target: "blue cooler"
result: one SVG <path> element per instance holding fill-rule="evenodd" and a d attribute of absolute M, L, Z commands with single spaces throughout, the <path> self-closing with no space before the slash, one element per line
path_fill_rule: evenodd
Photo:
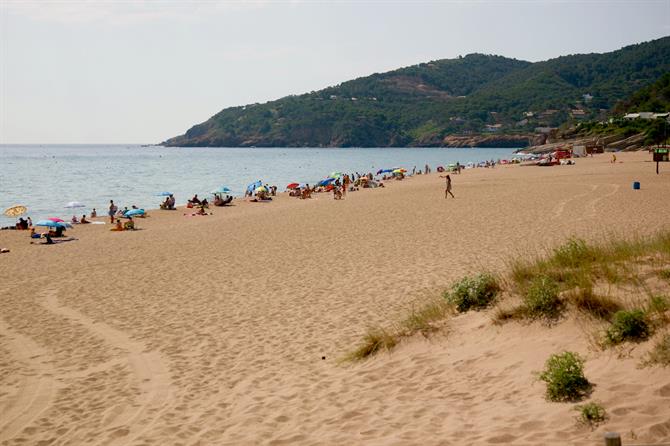
<path fill-rule="evenodd" d="M 633 183 L 633 189 L 636 190 L 640 190 L 640 182 L 636 181 L 634 182 Z"/>

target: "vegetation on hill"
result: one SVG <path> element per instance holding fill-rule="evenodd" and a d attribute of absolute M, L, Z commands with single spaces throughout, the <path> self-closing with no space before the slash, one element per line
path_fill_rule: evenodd
<path fill-rule="evenodd" d="M 533 63 L 497 56 L 473 54 L 455 59 L 439 60 L 360 78 L 318 91 L 259 104 L 226 108 L 205 122 L 192 127 L 183 135 L 168 140 L 163 144 L 182 146 L 362 146 L 440 146 L 447 135 L 484 132 L 513 134 L 528 132 L 539 126 L 551 126 L 601 117 L 621 101 L 670 72 L 670 36 L 603 54 L 570 55 L 542 62 Z M 635 100 L 641 106 L 654 95 L 665 95 L 668 91 L 652 89 Z"/>

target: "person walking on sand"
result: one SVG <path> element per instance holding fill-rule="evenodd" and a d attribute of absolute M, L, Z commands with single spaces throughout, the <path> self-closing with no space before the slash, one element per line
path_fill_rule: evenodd
<path fill-rule="evenodd" d="M 616 156 L 613 152 L 612 157 L 611 163 L 616 163 Z"/>
<path fill-rule="evenodd" d="M 446 183 L 445 196 L 445 200 L 450 195 L 453 197 L 451 198 L 455 198 L 455 197 L 451 191 L 452 189 L 452 182 L 449 174 L 445 176 L 439 176 L 442 178 L 446 178 Z"/>

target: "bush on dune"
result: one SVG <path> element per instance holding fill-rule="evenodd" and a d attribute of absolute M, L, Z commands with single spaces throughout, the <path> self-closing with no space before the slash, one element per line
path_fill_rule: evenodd
<path fill-rule="evenodd" d="M 459 312 L 465 312 L 471 309 L 479 310 L 488 307 L 495 299 L 501 290 L 501 288 L 497 280 L 493 275 L 487 273 L 483 273 L 473 277 L 465 277 L 453 285 L 450 292 L 445 292 L 444 296 L 448 302 L 454 305 Z"/>

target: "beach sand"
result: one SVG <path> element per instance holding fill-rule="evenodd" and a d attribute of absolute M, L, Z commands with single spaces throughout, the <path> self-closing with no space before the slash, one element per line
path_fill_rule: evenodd
<path fill-rule="evenodd" d="M 585 327 L 570 317 L 551 329 L 541 324 L 492 324 L 490 310 L 451 317 L 443 331 L 427 339 L 417 335 L 394 350 L 359 363 L 341 363 L 341 358 L 357 346 L 369 326 L 391 326 L 424 300 L 438 294 L 461 276 L 482 271 L 504 272 L 511 258 L 539 254 L 574 235 L 596 241 L 611 235 L 645 235 L 669 227 L 669 165 L 657 177 L 648 153 L 621 153 L 614 165 L 607 154 L 577 161 L 577 165 L 546 168 L 513 166 L 468 170 L 452 176 L 455 199 L 444 200 L 444 181 L 436 173 L 388 183 L 387 188 L 350 193 L 340 202 L 323 193 L 308 201 L 282 196 L 269 203 L 237 202 L 208 216 L 184 216 L 182 211 L 152 211 L 149 218 L 137 220 L 140 231 L 114 233 L 108 225 L 82 225 L 71 231 L 78 240 L 51 246 L 30 244 L 26 232 L 1 231 L 0 246 L 12 249 L 0 257 L 2 284 L 0 290 L 0 444 L 142 445 L 363 444 L 423 445 L 452 444 L 601 444 L 603 431 L 620 431 L 626 442 L 649 443 L 670 440 L 670 374 L 668 369 L 636 367 L 649 343 L 630 347 L 626 354 L 594 349 Z M 550 355 L 567 348 L 586 356 L 586 376 L 597 385 L 590 400 L 600 401 L 611 417 L 594 431 L 575 423 L 574 403 L 548 403 L 535 376 Z M 642 190 L 632 190 L 632 181 L 641 181 Z"/>

